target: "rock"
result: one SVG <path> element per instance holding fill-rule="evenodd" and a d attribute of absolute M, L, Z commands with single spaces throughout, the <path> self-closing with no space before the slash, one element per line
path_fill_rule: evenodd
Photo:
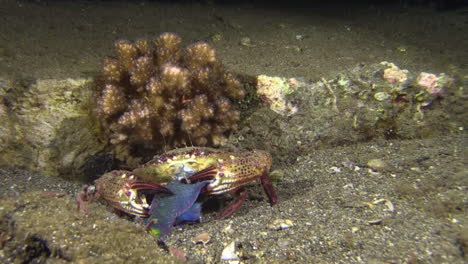
<path fill-rule="evenodd" d="M 432 73 L 421 72 L 417 78 L 417 84 L 418 86 L 429 94 L 433 96 L 439 96 L 443 94 L 446 88 L 450 87 L 454 81 L 452 77 L 445 75 L 447 74 L 441 73 L 440 75 L 436 75 Z"/>
<path fill-rule="evenodd" d="M 374 99 L 380 102 L 381 102 L 388 99 L 389 97 L 390 99 L 390 95 L 388 93 L 384 92 L 378 92 L 374 94 Z"/>
<path fill-rule="evenodd" d="M 279 114 L 285 116 L 289 116 L 294 114 L 298 111 L 298 107 L 291 102 L 286 98 L 295 91 L 296 91 L 298 87 L 302 85 L 302 83 L 296 79 L 292 78 L 288 79 L 280 77 L 272 77 L 264 75 L 259 75 L 257 78 L 257 94 L 264 102 L 270 106 L 270 109 Z"/>
<path fill-rule="evenodd" d="M 13 165 L 39 171 L 53 176 L 62 175 L 68 178 L 82 177 L 87 160 L 103 150 L 107 141 L 98 138 L 97 125 L 89 111 L 92 94 L 91 86 L 95 83 L 91 77 L 86 79 L 68 79 L 60 80 L 52 79 L 23 82 L 19 81 L 6 81 L 9 87 L 0 87 L 0 122 L 4 125 L 0 130 L 0 165 L 7 167 Z"/>
<path fill-rule="evenodd" d="M 401 90 L 405 88 L 407 83 L 408 83 L 408 70 L 404 69 L 403 70 L 401 69 L 393 63 L 392 63 L 384 61 L 380 63 L 380 64 L 386 67 L 390 67 L 384 70 L 383 79 L 394 87 Z"/>

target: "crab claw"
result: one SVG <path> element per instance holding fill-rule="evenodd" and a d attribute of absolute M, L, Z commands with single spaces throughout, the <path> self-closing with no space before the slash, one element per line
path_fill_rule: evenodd
<path fill-rule="evenodd" d="M 215 195 L 229 192 L 235 194 L 236 198 L 233 202 L 223 209 L 220 214 L 215 218 L 220 219 L 225 219 L 232 215 L 244 202 L 247 196 L 244 186 L 255 179 L 259 178 L 264 190 L 268 197 L 269 201 L 272 206 L 276 204 L 278 200 L 277 196 L 267 172 L 267 170 L 270 166 L 271 160 L 269 154 L 265 155 L 260 152 L 256 152 L 264 156 L 258 156 L 265 159 L 263 162 L 256 162 L 260 165 L 255 164 L 251 170 L 258 169 L 258 173 L 233 173 L 232 171 L 224 170 L 215 167 L 211 167 L 201 170 L 185 180 L 187 182 L 181 181 L 184 183 L 191 183 L 191 184 L 202 181 L 212 181 L 204 189 L 201 193 L 206 193 Z M 262 164 L 266 164 L 265 168 L 262 167 Z M 249 171 L 246 168 L 245 171 Z"/>
<path fill-rule="evenodd" d="M 153 197 L 155 194 L 162 193 L 172 194 L 172 192 L 164 186 L 139 180 L 128 171 L 113 171 L 103 175 L 97 181 L 96 179 L 97 190 L 101 197 L 107 201 L 107 203 L 116 209 L 131 215 L 135 215 L 143 217 L 148 217 L 149 205 L 147 201 L 147 196 Z"/>
<path fill-rule="evenodd" d="M 145 190 L 150 191 L 156 193 L 160 193 L 173 194 L 173 192 L 167 188 L 161 185 L 147 182 L 136 180 L 138 181 L 136 181 L 129 183 L 129 188 L 137 191 L 141 190 Z"/>
<path fill-rule="evenodd" d="M 137 215 L 143 217 L 149 217 L 149 205 L 146 198 L 148 194 L 152 197 L 157 194 L 161 193 L 168 194 L 173 194 L 173 192 L 167 188 L 161 185 L 146 182 L 137 180 L 132 180 L 124 184 L 126 185 L 117 193 L 128 199 L 126 200 L 121 200 L 116 208 L 119 209 L 123 209 L 123 211 L 130 214 Z"/>
<path fill-rule="evenodd" d="M 192 183 L 209 180 L 214 180 L 218 172 L 219 171 L 215 168 L 217 167 L 211 167 L 204 169 L 183 180 L 182 182 L 191 183 Z"/>

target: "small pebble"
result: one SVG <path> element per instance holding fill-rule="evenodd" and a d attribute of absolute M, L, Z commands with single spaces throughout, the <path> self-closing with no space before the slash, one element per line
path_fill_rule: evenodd
<path fill-rule="evenodd" d="M 269 225 L 269 228 L 275 230 L 281 230 L 289 228 L 293 226 L 294 224 L 292 220 L 286 219 L 275 219 L 272 224 Z"/>
<path fill-rule="evenodd" d="M 342 166 L 343 166 L 351 170 L 353 170 L 355 168 L 355 164 L 352 162 L 348 160 L 343 162 L 342 161 Z"/>
<path fill-rule="evenodd" d="M 174 247 L 170 247 L 169 250 L 171 254 L 172 255 L 179 259 L 179 260 L 184 262 L 188 259 L 186 259 L 186 255 L 183 251 L 179 249 Z"/>
<path fill-rule="evenodd" d="M 218 33 L 218 34 L 213 35 L 211 38 L 213 42 L 217 42 L 222 40 L 223 39 L 222 35 Z"/>
<path fill-rule="evenodd" d="M 389 97 L 390 99 L 390 95 L 384 92 L 378 92 L 374 94 L 374 99 L 380 102 L 381 102 L 388 99 Z"/>
<path fill-rule="evenodd" d="M 288 49 L 292 50 L 296 52 L 302 52 L 302 48 L 298 47 L 300 46 L 292 45 L 286 45 L 285 48 Z"/>
<path fill-rule="evenodd" d="M 233 231 L 231 224 L 230 224 L 226 226 L 223 230 L 224 233 L 229 233 L 227 234 L 233 233 L 234 229 Z"/>
<path fill-rule="evenodd" d="M 387 167 L 387 166 L 386 162 L 381 159 L 372 159 L 367 162 L 367 166 L 374 170 L 378 170 L 377 171 L 386 169 Z"/>
<path fill-rule="evenodd" d="M 240 44 L 243 46 L 249 47 L 253 47 L 254 45 L 252 43 L 250 38 L 249 37 L 245 37 L 240 40 Z"/>
<path fill-rule="evenodd" d="M 282 170 L 275 170 L 271 172 L 270 173 L 269 175 L 272 182 L 278 182 L 282 180 L 284 176 L 284 171 Z"/>
<path fill-rule="evenodd" d="M 277 243 L 279 247 L 283 249 L 287 249 L 290 245 L 292 243 L 288 240 L 282 239 L 279 239 Z"/>

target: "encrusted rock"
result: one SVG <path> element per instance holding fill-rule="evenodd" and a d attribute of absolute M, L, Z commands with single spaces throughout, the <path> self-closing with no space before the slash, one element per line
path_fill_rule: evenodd
<path fill-rule="evenodd" d="M 0 158 L 2 166 L 20 166 L 52 175 L 62 175 L 66 177 L 84 177 L 83 172 L 87 159 L 103 150 L 104 145 L 96 135 L 96 124 L 89 115 L 91 91 L 90 87 L 94 81 L 90 79 L 71 79 L 59 80 L 51 79 L 26 82 L 21 80 L 5 81 L 0 93 L 0 121 L 2 125 L 0 132 Z"/>
<path fill-rule="evenodd" d="M 286 97 L 295 91 L 301 83 L 301 82 L 294 78 L 287 79 L 279 77 L 272 77 L 264 75 L 257 76 L 257 95 L 266 103 L 270 106 L 270 109 L 279 114 L 285 116 L 289 116 L 294 114 L 298 111 L 298 107 L 288 100 Z"/>

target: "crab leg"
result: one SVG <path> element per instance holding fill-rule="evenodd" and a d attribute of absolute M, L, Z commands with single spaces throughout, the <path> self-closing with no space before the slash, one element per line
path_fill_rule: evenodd
<path fill-rule="evenodd" d="M 267 172 L 265 172 L 261 175 L 260 180 L 262 185 L 269 199 L 270 205 L 272 205 L 272 206 L 276 204 L 278 200 L 277 195 L 273 187 L 270 179 Z"/>
<path fill-rule="evenodd" d="M 247 193 L 244 188 L 240 188 L 235 191 L 238 196 L 235 200 L 235 201 L 230 204 L 224 208 L 220 214 L 215 217 L 215 218 L 219 220 L 228 218 L 229 217 L 236 211 L 237 211 L 239 207 L 243 204 L 246 199 L 247 195 Z"/>

